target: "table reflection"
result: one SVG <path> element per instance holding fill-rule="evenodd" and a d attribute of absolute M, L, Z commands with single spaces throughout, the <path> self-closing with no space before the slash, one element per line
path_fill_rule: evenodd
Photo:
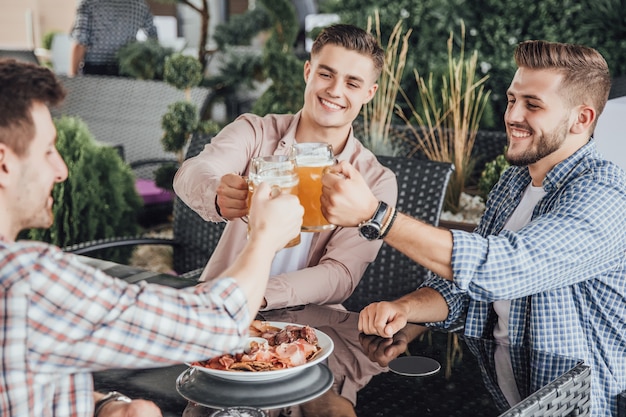
<path fill-rule="evenodd" d="M 332 388 L 319 397 L 305 403 L 284 408 L 265 410 L 270 417 L 289 416 L 335 416 L 414 416 L 420 414 L 432 416 L 496 416 L 508 409 L 509 405 L 496 379 L 494 358 L 495 344 L 489 340 L 463 338 L 458 334 L 432 331 L 423 326 L 410 324 L 390 339 L 359 334 L 357 328 L 358 314 L 328 307 L 310 306 L 263 312 L 260 318 L 265 320 L 307 324 L 322 331 L 334 340 L 335 347 L 326 364 L 335 376 Z M 164 368 L 144 370 L 112 370 L 98 373 L 93 377 L 98 390 L 117 390 L 134 397 L 141 397 L 153 400 L 162 408 L 165 416 L 206 417 L 217 410 L 187 401 L 175 391 L 176 378 L 187 369 L 184 365 Z M 506 348 L 510 350 L 514 371 L 514 382 L 523 398 L 576 365 L 579 361 L 524 349 Z M 423 377 L 408 377 L 389 372 L 388 363 L 400 355 L 420 355 L 435 359 L 443 365 L 441 371 L 435 375 Z"/>

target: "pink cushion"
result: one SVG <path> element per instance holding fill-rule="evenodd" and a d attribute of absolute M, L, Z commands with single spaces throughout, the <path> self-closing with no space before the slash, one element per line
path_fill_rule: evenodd
<path fill-rule="evenodd" d="M 168 190 L 157 187 L 153 180 L 144 179 L 136 179 L 136 188 L 138 193 L 144 201 L 144 205 L 156 204 L 161 203 L 165 203 L 169 202 L 173 200 L 174 193 Z"/>

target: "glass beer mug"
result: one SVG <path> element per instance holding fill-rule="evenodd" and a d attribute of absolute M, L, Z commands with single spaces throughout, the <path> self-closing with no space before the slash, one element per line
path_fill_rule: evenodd
<path fill-rule="evenodd" d="M 296 164 L 294 158 L 284 155 L 272 155 L 270 156 L 261 156 L 252 158 L 250 165 L 248 177 L 248 208 L 250 209 L 252 200 L 252 196 L 256 187 L 262 182 L 268 183 L 272 188 L 279 187 L 283 193 L 298 194 L 298 175 L 296 171 Z M 290 241 L 285 247 L 291 247 L 300 244 L 300 234 Z M 280 225 L 275 226 L 280 228 Z"/>
<path fill-rule="evenodd" d="M 310 142 L 308 143 L 299 143 L 292 146 L 291 151 L 292 156 L 295 158 L 299 180 L 298 191 L 298 196 L 301 204 L 304 208 L 304 214 L 302 228 L 302 232 L 316 232 L 334 229 L 336 226 L 328 222 L 322 213 L 320 200 L 322 192 L 322 186 L 321 179 L 323 174 L 326 169 L 334 164 L 334 157 L 331 144 Z"/>

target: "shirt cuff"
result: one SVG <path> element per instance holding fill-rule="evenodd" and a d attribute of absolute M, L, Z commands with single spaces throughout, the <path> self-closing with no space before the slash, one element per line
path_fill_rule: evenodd
<path fill-rule="evenodd" d="M 236 331 L 241 336 L 247 335 L 249 331 L 249 326 L 251 319 L 247 305 L 248 303 L 244 293 L 240 288 L 235 280 L 231 278 L 220 278 L 214 280 L 208 291 L 206 289 L 202 291 L 210 295 L 214 305 L 223 305 L 223 308 L 236 324 Z"/>

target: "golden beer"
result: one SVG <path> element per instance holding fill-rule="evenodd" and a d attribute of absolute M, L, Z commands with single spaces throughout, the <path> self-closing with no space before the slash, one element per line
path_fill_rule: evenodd
<path fill-rule="evenodd" d="M 296 170 L 299 178 L 298 195 L 301 204 L 304 208 L 304 213 L 302 231 L 307 232 L 316 232 L 334 229 L 335 225 L 329 223 L 323 215 L 321 209 L 321 202 L 322 186 L 321 179 L 325 170 L 334 164 L 334 160 L 331 145 L 324 143 L 302 143 L 292 146 L 292 153 L 295 157 L 297 166 Z"/>

